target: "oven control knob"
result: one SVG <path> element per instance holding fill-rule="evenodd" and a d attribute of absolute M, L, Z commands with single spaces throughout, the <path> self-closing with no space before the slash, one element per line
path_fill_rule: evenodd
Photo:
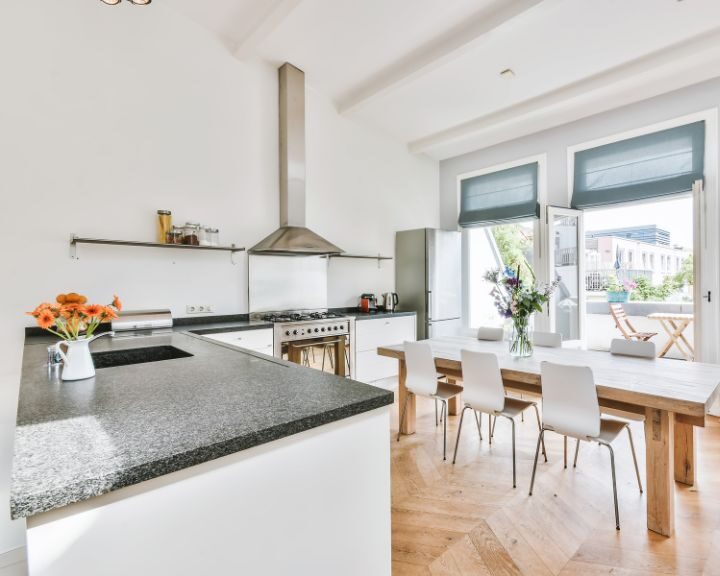
<path fill-rule="evenodd" d="M 288 336 L 291 334 L 290 330 L 288 330 L 284 333 Z"/>
<path fill-rule="evenodd" d="M 297 335 L 298 333 L 298 331 L 297 330 L 293 330 L 293 335 Z"/>
<path fill-rule="evenodd" d="M 315 333 L 319 332 L 319 330 L 320 329 L 316 328 L 314 330 Z"/>
<path fill-rule="evenodd" d="M 321 332 L 325 332 L 325 327 L 322 327 L 321 330 Z"/>

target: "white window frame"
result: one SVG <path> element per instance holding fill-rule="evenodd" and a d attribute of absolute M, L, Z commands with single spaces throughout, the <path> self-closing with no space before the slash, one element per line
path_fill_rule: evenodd
<path fill-rule="evenodd" d="M 543 224 L 547 201 L 547 153 L 541 153 L 489 166 L 473 171 L 460 174 L 456 176 L 456 202 L 458 219 L 461 203 L 461 184 L 463 180 L 537 162 L 538 166 L 538 194 L 537 199 L 540 209 L 540 217 L 534 220 L 533 267 L 538 281 L 547 282 L 547 276 L 545 260 L 546 228 Z M 464 329 L 472 328 L 469 324 L 470 295 L 467 286 L 469 275 L 469 245 L 467 235 L 468 230 L 458 226 L 458 230 L 462 231 L 463 262 L 462 266 L 463 300 L 462 306 L 463 324 Z M 546 330 L 549 323 L 546 314 L 536 314 L 535 327 L 539 330 Z"/>
<path fill-rule="evenodd" d="M 720 308 L 717 304 L 720 297 L 720 234 L 717 224 L 720 220 L 720 203 L 718 196 L 718 108 L 711 108 L 570 146 L 567 149 L 567 205 L 571 206 L 574 181 L 574 157 L 577 152 L 635 137 L 700 121 L 705 121 L 704 187 L 693 187 L 694 235 L 693 249 L 695 281 L 694 286 L 694 326 L 695 360 L 707 362 L 716 362 L 720 359 L 719 338 Z M 712 302 L 708 302 L 707 294 L 712 294 Z M 720 405 L 713 412 L 720 413 Z"/>

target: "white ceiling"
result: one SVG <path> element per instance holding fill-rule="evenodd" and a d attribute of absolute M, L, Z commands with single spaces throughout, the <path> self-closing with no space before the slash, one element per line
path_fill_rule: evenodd
<path fill-rule="evenodd" d="M 277 65 L 287 60 L 306 71 L 308 82 L 333 100 L 341 113 L 378 128 L 405 143 L 414 151 L 441 159 L 542 129 L 712 77 L 720 75 L 720 0 L 215 0 L 208 2 L 173 0 L 180 10 L 219 36 L 238 58 L 259 57 Z M 514 79 L 502 79 L 498 73 L 507 67 L 515 71 Z"/>

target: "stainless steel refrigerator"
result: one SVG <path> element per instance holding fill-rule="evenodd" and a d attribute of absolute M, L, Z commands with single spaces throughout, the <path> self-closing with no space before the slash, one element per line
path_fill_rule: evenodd
<path fill-rule="evenodd" d="M 396 280 L 396 289 L 399 295 L 399 309 L 417 312 L 418 339 L 423 339 L 447 335 L 457 335 L 462 327 L 461 233 L 456 231 L 448 231 L 425 228 L 414 230 L 396 232 L 395 270 Z"/>

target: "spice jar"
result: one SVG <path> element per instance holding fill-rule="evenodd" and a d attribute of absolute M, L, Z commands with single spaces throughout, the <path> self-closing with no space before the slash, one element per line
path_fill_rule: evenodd
<path fill-rule="evenodd" d="M 189 223 L 189 222 L 184 225 L 183 230 L 182 244 L 186 245 L 199 246 L 199 233 L 200 225 L 196 223 Z"/>
<path fill-rule="evenodd" d="M 205 228 L 205 236 L 207 245 L 212 246 L 219 246 L 219 230 L 216 228 Z"/>
<path fill-rule="evenodd" d="M 167 210 L 157 210 L 157 243 L 166 243 L 167 239 L 167 235 L 170 230 L 172 226 L 172 216 L 171 211 Z"/>
<path fill-rule="evenodd" d="M 166 243 L 169 244 L 175 244 L 175 245 L 183 243 L 183 227 L 173 226 L 166 236 Z"/>

